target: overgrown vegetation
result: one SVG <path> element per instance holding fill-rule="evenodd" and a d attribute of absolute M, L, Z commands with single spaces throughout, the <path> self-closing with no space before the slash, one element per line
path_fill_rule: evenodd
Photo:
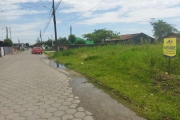
<path fill-rule="evenodd" d="M 108 88 L 117 95 L 125 97 L 127 101 L 132 101 L 127 105 L 129 106 L 140 115 L 150 120 L 179 120 L 180 118 L 180 71 L 180 46 L 177 47 L 177 57 L 171 59 L 171 75 L 167 75 L 167 67 L 168 59 L 163 57 L 163 48 L 162 44 L 157 44 L 155 45 L 127 46 L 119 45 L 110 45 L 101 47 L 85 48 L 74 49 L 63 51 L 57 53 L 53 53 L 47 54 L 50 56 L 60 62 L 65 64 L 69 68 L 79 71 L 84 74 L 89 76 Z"/>

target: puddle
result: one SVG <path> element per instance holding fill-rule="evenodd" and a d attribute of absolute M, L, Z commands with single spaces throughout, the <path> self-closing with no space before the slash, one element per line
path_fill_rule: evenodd
<path fill-rule="evenodd" d="M 66 66 L 57 62 L 56 62 L 52 60 L 51 62 L 51 66 L 55 68 L 59 68 L 65 70 L 66 68 Z"/>
<path fill-rule="evenodd" d="M 92 113 L 94 116 L 95 120 L 146 120 L 136 115 L 136 113 L 131 110 L 123 105 L 124 104 L 119 103 L 114 99 L 112 98 L 106 93 L 102 90 L 97 88 L 92 84 L 88 82 L 86 78 L 76 77 L 72 77 L 72 81 L 70 81 L 70 84 L 73 89 L 73 93 L 80 97 L 81 102 L 80 105 L 81 106 Z"/>
<path fill-rule="evenodd" d="M 80 99 L 81 102 L 78 104 L 81 106 L 86 110 L 92 113 L 95 120 L 147 120 L 143 118 L 136 115 L 136 113 L 131 110 L 123 105 L 124 104 L 119 103 L 114 99 L 102 90 L 98 88 L 97 88 L 92 84 L 87 81 L 87 79 L 80 74 L 72 70 L 68 70 L 67 72 L 68 72 L 72 80 L 70 82 L 70 86 L 71 86 L 73 90 L 73 94 L 77 95 Z M 67 70 L 65 66 L 65 65 L 59 63 L 52 60 L 51 61 L 50 63 L 52 67 L 57 68 L 58 68 L 65 71 Z"/>

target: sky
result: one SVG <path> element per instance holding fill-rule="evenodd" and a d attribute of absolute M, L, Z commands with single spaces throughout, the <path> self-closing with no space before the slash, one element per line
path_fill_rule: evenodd
<path fill-rule="evenodd" d="M 68 37 L 70 33 L 70 26 L 72 26 L 72 33 L 78 37 L 82 37 L 82 35 L 88 33 L 92 33 L 96 29 L 102 29 L 111 30 L 116 32 L 120 32 L 121 35 L 138 33 L 142 32 L 152 37 L 153 37 L 152 27 L 149 23 L 153 21 L 162 20 L 170 24 L 173 24 L 180 31 L 180 0 L 54 0 L 55 2 L 56 13 L 57 31 L 57 37 Z M 54 26 L 52 14 L 52 0 L 0 0 L 0 40 L 4 40 L 6 37 L 6 27 L 8 27 L 11 32 L 11 36 L 13 43 L 18 43 L 18 38 L 21 43 L 28 43 L 32 45 L 36 42 L 40 35 L 40 30 L 42 34 L 42 40 L 45 41 L 49 38 L 54 39 Z M 10 38 L 10 33 L 8 35 Z"/>

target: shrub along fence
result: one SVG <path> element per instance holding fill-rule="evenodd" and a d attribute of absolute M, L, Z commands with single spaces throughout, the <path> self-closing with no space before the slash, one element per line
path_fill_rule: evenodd
<path fill-rule="evenodd" d="M 72 45 L 74 44 L 70 44 L 66 45 L 58 45 L 60 52 L 61 50 L 74 49 L 82 47 L 90 47 L 101 46 L 105 46 L 108 44 L 89 44 L 91 45 L 83 44 L 78 44 Z"/>

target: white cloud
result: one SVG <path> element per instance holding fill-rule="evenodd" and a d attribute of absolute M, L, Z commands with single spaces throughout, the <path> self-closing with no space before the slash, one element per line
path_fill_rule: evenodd
<path fill-rule="evenodd" d="M 93 31 L 93 29 L 97 29 L 103 26 L 112 25 L 112 27 L 109 27 L 110 29 L 122 32 L 123 33 L 137 31 L 152 31 L 147 28 L 151 18 L 160 19 L 171 20 L 167 21 L 177 25 L 178 28 L 180 17 L 179 19 L 180 11 L 180 0 L 106 0 L 102 2 L 102 0 L 63 0 L 59 7 L 56 17 L 58 34 L 61 36 L 65 36 L 69 35 L 69 26 L 73 24 L 73 32 L 77 34 L 82 34 L 80 33 L 86 32 Z M 51 8 L 52 4 L 52 0 L 0 0 L 0 26 L 3 27 L 10 26 L 12 29 L 12 34 L 14 39 L 21 38 L 27 38 L 29 39 L 33 37 L 35 41 L 36 37 L 37 39 L 37 34 L 39 34 L 39 29 L 43 29 L 45 27 L 47 19 L 49 12 L 50 11 L 42 7 L 45 3 L 48 8 Z M 51 19 L 51 23 L 43 37 L 48 37 L 53 34 L 54 30 L 53 25 Z M 135 30 L 130 24 L 136 25 Z M 59 0 L 55 0 L 55 6 Z M 71 19 L 73 18 L 77 18 L 69 21 L 66 19 Z M 127 27 L 129 29 L 123 29 L 123 27 Z M 85 25 L 87 25 L 94 25 L 91 27 Z M 31 6 L 33 8 L 26 8 Z M 119 25 L 123 25 L 118 28 Z M 35 7 L 38 5 L 40 7 Z M 138 26 L 143 26 L 141 28 Z M 101 2 L 103 3 L 99 4 Z"/>
<path fill-rule="evenodd" d="M 98 6 L 88 13 L 80 17 L 87 20 L 81 21 L 80 20 L 79 24 L 84 24 L 91 25 L 105 23 L 118 23 L 123 22 L 130 23 L 134 22 L 141 23 L 147 23 L 152 18 L 160 19 L 165 18 L 177 17 L 180 13 L 180 5 L 179 7 L 180 1 L 178 0 L 165 0 L 167 1 L 161 0 L 150 0 L 152 1 L 146 0 L 127 0 L 123 1 L 113 0 L 105 0 L 103 3 Z M 59 12 L 66 13 L 76 13 L 77 15 L 81 14 L 80 15 L 97 5 L 100 1 L 95 0 L 87 1 L 72 0 L 71 2 L 65 3 L 69 5 L 68 8 L 65 8 Z"/>
<path fill-rule="evenodd" d="M 36 2 L 40 0 L 17 0 L 9 1 L 7 0 L 6 2 L 2 2 L 2 4 L 0 6 L 0 18 L 1 22 L 3 20 L 14 20 L 19 18 L 24 15 L 31 15 L 38 14 L 47 13 L 47 11 L 43 10 L 38 11 L 36 10 L 32 10 L 24 8 L 20 8 L 22 7 L 18 4 L 21 3 L 32 2 Z"/>

